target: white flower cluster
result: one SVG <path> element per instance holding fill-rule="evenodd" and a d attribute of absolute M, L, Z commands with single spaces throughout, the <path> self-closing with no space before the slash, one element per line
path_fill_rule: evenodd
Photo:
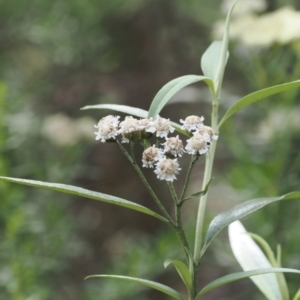
<path fill-rule="evenodd" d="M 170 120 L 160 117 L 153 121 L 152 118 L 148 119 L 141 119 L 139 120 L 131 116 L 127 116 L 123 122 L 119 123 L 119 116 L 114 116 L 110 115 L 103 118 L 94 127 L 99 131 L 95 132 L 96 140 L 100 140 L 103 143 L 107 141 L 115 140 L 116 136 L 120 134 L 122 135 L 122 142 L 127 143 L 130 141 L 136 142 L 147 138 L 155 134 L 157 137 L 166 138 L 169 132 L 173 133 L 175 129 L 170 125 Z"/>
<path fill-rule="evenodd" d="M 95 134 L 95 138 L 103 143 L 107 141 L 114 141 L 118 135 L 122 136 L 121 143 L 135 142 L 137 143 L 150 138 L 154 135 L 159 138 L 165 138 L 165 142 L 160 144 L 164 147 L 161 149 L 154 145 L 145 149 L 142 155 L 142 166 L 148 168 L 155 168 L 154 172 L 159 180 L 173 181 L 176 177 L 181 169 L 177 160 L 185 153 L 193 155 L 202 155 L 207 152 L 212 141 L 217 139 L 211 127 L 203 125 L 204 118 L 193 115 L 188 117 L 184 120 L 179 120 L 182 124 L 181 128 L 193 134 L 191 138 L 187 140 L 187 144 L 184 149 L 183 143 L 179 136 L 173 137 L 168 137 L 168 133 L 173 133 L 175 129 L 171 125 L 169 119 L 159 117 L 155 120 L 149 119 L 138 119 L 128 116 L 121 123 L 118 116 L 114 116 L 110 115 L 101 119 L 95 127 L 99 130 Z"/>

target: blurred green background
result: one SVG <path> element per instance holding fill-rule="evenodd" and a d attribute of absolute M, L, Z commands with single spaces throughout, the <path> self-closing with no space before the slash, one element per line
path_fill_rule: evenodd
<path fill-rule="evenodd" d="M 0 175 L 9 176 L 76 185 L 131 200 L 156 210 L 155 206 L 129 164 L 114 144 L 102 144 L 94 140 L 93 125 L 109 111 L 79 111 L 82 106 L 101 103 L 125 104 L 147 109 L 157 91 L 169 80 L 187 74 L 200 74 L 199 59 L 218 31 L 217 21 L 223 20 L 229 1 L 179 0 L 89 0 L 34 0 L 30 1 L 2 0 L 0 6 Z M 176 249 L 177 238 L 168 228 L 147 216 L 90 200 L 0 182 L 0 298 L 16 300 L 70 299 L 75 300 L 105 299 L 110 300 L 127 300 L 169 299 L 162 294 L 134 285 L 107 280 L 83 280 L 86 275 L 105 273 L 128 275 L 159 281 L 185 293 L 175 271 L 163 268 L 164 259 L 181 257 L 182 253 Z M 299 144 L 300 114 L 299 89 L 265 100 L 242 111 L 224 125 L 219 141 L 207 221 L 217 213 L 240 202 L 255 197 L 280 195 L 299 188 L 300 167 Z M 296 33 L 284 41 L 275 36 L 279 30 L 252 30 L 249 26 L 240 36 L 234 24 L 256 15 L 253 26 L 288 4 L 291 9 L 300 9 L 299 1 L 240 1 L 236 11 L 245 11 L 234 16 L 232 31 L 236 33 L 230 44 L 231 54 L 225 76 L 221 109 L 222 113 L 240 97 L 253 91 L 300 78 L 300 40 Z M 279 242 L 283 247 L 283 267 L 300 268 L 299 241 L 299 202 L 275 203 L 245 219 L 246 228 L 264 237 L 274 250 Z M 204 115 L 208 124 L 210 119 L 210 99 L 206 88 L 201 84 L 185 88 L 161 114 L 176 121 L 190 114 Z M 240 270 L 231 253 L 225 231 L 212 245 L 205 257 L 199 273 L 199 287 L 227 273 Z M 203 299 L 263 299 L 249 279 L 220 288 L 206 295 Z M 184 220 L 191 240 L 193 237 L 197 203 L 192 201 L 184 209 Z M 169 210 L 173 209 L 166 187 L 150 172 L 146 172 Z M 203 159 L 198 162 L 190 189 L 194 192 L 199 190 L 203 169 Z M 286 275 L 290 289 L 293 295 L 299 287 L 298 276 Z M 176 186 L 182 184 L 183 176 L 179 176 Z M 242 41 L 252 32 L 252 40 Z M 263 38 L 256 37 L 255 32 L 263 33 Z M 270 21 L 270 27 L 275 25 L 273 17 Z M 183 158 L 182 167 L 188 162 Z"/>

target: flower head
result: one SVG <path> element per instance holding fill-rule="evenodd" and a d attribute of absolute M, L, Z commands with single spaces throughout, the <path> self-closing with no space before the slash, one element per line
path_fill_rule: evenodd
<path fill-rule="evenodd" d="M 147 126 L 149 126 L 152 121 L 152 118 L 146 118 L 138 120 L 140 127 L 141 131 L 142 129 L 141 134 L 143 139 L 149 139 L 152 135 L 152 133 L 151 132 L 147 132 L 146 130 Z"/>
<path fill-rule="evenodd" d="M 178 135 L 175 137 L 171 137 L 166 139 L 166 142 L 161 145 L 164 145 L 164 152 L 172 155 L 175 157 L 179 156 L 180 157 L 182 156 L 184 152 L 182 140 L 179 139 Z"/>
<path fill-rule="evenodd" d="M 217 140 L 218 138 L 218 136 L 216 135 L 214 135 L 213 129 L 211 127 L 207 126 L 203 125 L 205 126 L 199 127 L 197 131 L 193 133 L 194 135 L 199 134 L 203 136 L 206 141 L 206 142 L 210 144 L 212 141 L 213 140 Z"/>
<path fill-rule="evenodd" d="M 187 140 L 187 144 L 185 148 L 188 153 L 194 155 L 198 153 L 201 155 L 206 153 L 209 149 L 207 142 L 204 137 L 200 134 L 195 134 L 194 136 Z"/>
<path fill-rule="evenodd" d="M 169 119 L 158 117 L 157 119 L 151 122 L 147 125 L 145 130 L 148 132 L 155 133 L 157 137 L 163 137 L 167 138 L 167 134 L 168 136 L 169 132 L 173 133 L 175 129 L 171 126 Z"/>
<path fill-rule="evenodd" d="M 160 149 L 155 147 L 155 145 L 152 145 L 154 146 L 148 148 L 143 152 L 142 157 L 143 167 L 150 168 L 152 168 L 156 162 L 160 160 L 165 158 L 163 151 Z"/>
<path fill-rule="evenodd" d="M 96 135 L 95 139 L 98 140 L 102 140 L 100 141 L 104 143 L 108 140 L 115 139 L 115 138 L 118 134 L 118 132 L 119 116 L 115 116 L 109 115 L 100 120 L 97 125 L 93 126 L 99 130 L 94 134 Z"/>
<path fill-rule="evenodd" d="M 141 140 L 141 127 L 138 119 L 136 119 L 131 116 L 126 116 L 124 122 L 123 120 L 120 124 L 120 128 L 119 133 L 121 133 L 123 137 L 122 141 L 123 143 L 127 143 L 130 141 L 137 141 Z"/>
<path fill-rule="evenodd" d="M 181 169 L 178 164 L 177 159 L 170 159 L 166 158 L 157 162 L 156 167 L 157 168 L 153 171 L 157 174 L 157 178 L 161 180 L 172 181 L 175 179 L 176 179 L 176 175 L 178 174 Z"/>
<path fill-rule="evenodd" d="M 184 124 L 182 126 L 181 128 L 190 132 L 193 130 L 197 130 L 199 128 L 203 126 L 204 117 L 202 115 L 201 117 L 194 115 L 190 115 L 192 116 L 188 116 L 185 120 L 180 119 L 180 122 Z"/>

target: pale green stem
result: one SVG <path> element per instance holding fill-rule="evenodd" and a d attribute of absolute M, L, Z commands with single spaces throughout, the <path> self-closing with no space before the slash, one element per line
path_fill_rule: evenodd
<path fill-rule="evenodd" d="M 194 259 L 195 265 L 198 266 L 200 261 L 201 255 L 202 242 L 204 227 L 204 222 L 206 209 L 208 192 L 206 194 L 200 197 L 200 201 L 197 218 L 196 231 L 195 238 Z M 213 141 L 210 147 L 210 149 L 206 155 L 205 160 L 206 158 L 205 165 L 204 176 L 202 186 L 203 191 L 211 178 L 212 171 L 215 152 L 216 149 L 217 141 Z M 212 107 L 212 127 L 215 133 L 215 134 L 219 134 L 216 131 L 218 119 L 218 100 L 214 99 Z"/>

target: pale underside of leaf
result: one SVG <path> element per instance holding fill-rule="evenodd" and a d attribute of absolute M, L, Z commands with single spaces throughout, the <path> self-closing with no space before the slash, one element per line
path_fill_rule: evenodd
<path fill-rule="evenodd" d="M 157 290 L 172 297 L 173 298 L 179 300 L 184 300 L 184 299 L 181 294 L 178 293 L 178 292 L 171 288 L 165 285 L 156 282 L 138 278 L 125 276 L 113 275 L 92 275 L 87 277 L 84 279 L 97 278 L 106 278 L 122 280 L 126 281 L 140 284 Z"/>
<path fill-rule="evenodd" d="M 170 222 L 162 216 L 147 208 L 143 206 L 136 203 L 113 196 L 93 191 L 88 190 L 83 188 L 65 184 L 44 182 L 40 181 L 7 177 L 1 177 L 0 175 L 0 179 L 3 180 L 14 183 L 40 188 L 57 191 L 62 193 L 71 194 L 91 199 L 100 201 L 138 211 L 143 213 L 157 218 L 167 223 Z"/>
<path fill-rule="evenodd" d="M 260 268 L 271 268 L 272 266 L 266 256 L 247 232 L 243 226 L 240 221 L 235 221 L 229 225 L 228 229 L 230 245 L 234 255 L 237 260 L 244 271 L 247 271 Z M 269 300 L 281 300 L 281 296 L 280 287 L 276 275 L 273 273 L 252 277 L 250 278 L 253 282 L 260 290 Z"/>

